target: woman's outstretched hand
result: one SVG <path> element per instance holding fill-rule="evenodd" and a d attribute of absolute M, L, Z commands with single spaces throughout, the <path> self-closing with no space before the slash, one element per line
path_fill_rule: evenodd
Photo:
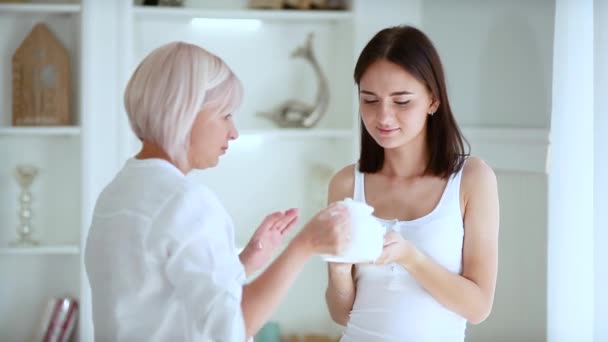
<path fill-rule="evenodd" d="M 268 263 L 278 248 L 282 245 L 284 238 L 295 226 L 298 220 L 298 209 L 293 208 L 283 212 L 276 212 L 269 215 L 264 219 L 251 238 L 239 256 L 242 264 L 244 265 L 247 276 L 248 276 L 260 269 Z"/>
<path fill-rule="evenodd" d="M 309 255 L 322 254 L 327 254 L 338 255 L 346 249 L 350 242 L 350 227 L 351 223 L 348 211 L 343 205 L 336 204 L 332 204 L 318 213 L 308 222 L 294 239 L 294 243 L 299 244 Z"/>

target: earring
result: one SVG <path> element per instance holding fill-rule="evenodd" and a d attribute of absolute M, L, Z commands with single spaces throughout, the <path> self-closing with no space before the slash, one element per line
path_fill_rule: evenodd
<path fill-rule="evenodd" d="M 434 114 L 434 112 L 429 112 L 428 114 L 431 116 L 435 115 Z"/>

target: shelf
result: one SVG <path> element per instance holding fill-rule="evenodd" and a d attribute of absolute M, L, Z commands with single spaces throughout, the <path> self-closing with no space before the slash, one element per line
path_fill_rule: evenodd
<path fill-rule="evenodd" d="M 354 138 L 354 131 L 347 129 L 266 129 L 268 130 L 261 129 L 259 130 L 243 130 L 239 132 L 241 136 L 253 136 L 265 138 L 323 138 L 346 139 L 350 139 Z"/>
<path fill-rule="evenodd" d="M 80 126 L 56 126 L 52 127 L 48 126 L 28 127 L 20 126 L 22 127 L 0 127 L 0 137 L 3 136 L 76 136 L 80 135 Z"/>
<path fill-rule="evenodd" d="M 463 134 L 468 140 L 471 146 L 471 154 L 479 157 L 483 159 L 496 171 L 547 173 L 548 167 L 550 142 L 548 129 L 493 128 L 479 127 L 463 127 Z"/>
<path fill-rule="evenodd" d="M 41 245 L 34 247 L 0 247 L 0 255 L 78 255 L 80 251 L 79 247 L 75 245 Z"/>
<path fill-rule="evenodd" d="M 234 10 L 209 10 L 190 8 L 157 7 L 139 6 L 135 6 L 134 11 L 136 17 L 143 18 L 160 18 L 165 19 L 172 18 L 176 19 L 183 18 L 207 18 L 232 19 L 284 20 L 317 21 L 336 21 L 349 20 L 353 17 L 352 12 L 344 10 L 327 11 L 319 10 L 256 10 L 252 9 Z"/>
<path fill-rule="evenodd" d="M 28 13 L 51 14 L 72 14 L 79 13 L 81 6 L 78 4 L 59 4 L 37 3 L 4 3 L 0 5 L 0 14 L 11 13 Z"/>

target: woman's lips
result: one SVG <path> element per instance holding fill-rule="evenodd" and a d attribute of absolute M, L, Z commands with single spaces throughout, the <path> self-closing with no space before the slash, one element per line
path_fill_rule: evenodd
<path fill-rule="evenodd" d="M 399 128 L 381 128 L 377 127 L 377 129 L 380 134 L 380 135 L 385 136 L 391 135 L 399 131 Z"/>

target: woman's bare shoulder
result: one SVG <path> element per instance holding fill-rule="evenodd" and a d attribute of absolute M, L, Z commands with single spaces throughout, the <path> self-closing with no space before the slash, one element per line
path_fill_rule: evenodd
<path fill-rule="evenodd" d="M 352 197 L 354 186 L 354 172 L 355 164 L 350 164 L 337 172 L 332 178 L 329 184 L 329 188 L 328 195 L 330 204 L 332 202 L 341 200 L 347 197 Z"/>
<path fill-rule="evenodd" d="M 495 188 L 497 184 L 496 176 L 492 168 L 483 160 L 481 158 L 472 156 L 468 158 L 463 167 L 462 181 L 461 188 L 466 194 L 470 194 L 490 189 L 487 188 Z"/>

